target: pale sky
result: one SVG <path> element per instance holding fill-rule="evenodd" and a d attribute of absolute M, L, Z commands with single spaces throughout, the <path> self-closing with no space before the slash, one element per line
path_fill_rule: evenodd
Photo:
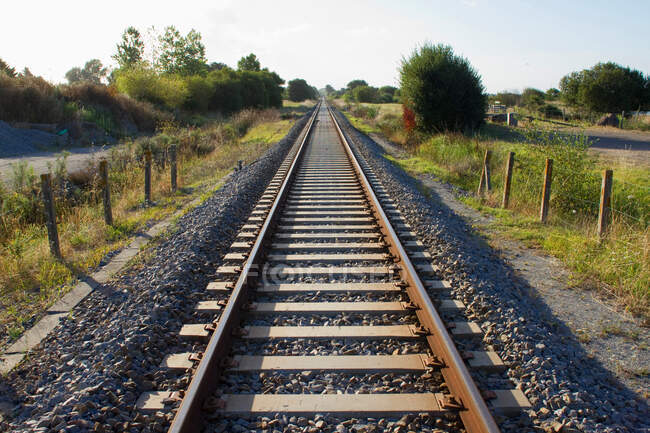
<path fill-rule="evenodd" d="M 400 59 L 425 41 L 449 44 L 478 70 L 489 93 L 512 89 L 557 87 L 559 79 L 567 73 L 593 66 L 596 62 L 611 60 L 650 74 L 650 1 L 507 0 L 377 1 L 235 1 L 221 0 L 201 1 L 81 1 L 3 1 L 0 29 L 0 57 L 20 71 L 27 65 L 32 72 L 55 82 L 64 82 L 64 72 L 94 57 L 113 67 L 112 55 L 124 29 L 131 24 L 143 32 L 152 25 L 161 30 L 167 25 L 174 25 L 184 34 L 193 27 L 202 34 L 209 61 L 219 61 L 235 67 L 238 59 L 251 52 L 257 55 L 263 66 L 275 71 L 284 79 L 303 78 L 320 89 L 329 83 L 338 89 L 353 79 L 364 79 L 374 86 L 398 85 Z"/>

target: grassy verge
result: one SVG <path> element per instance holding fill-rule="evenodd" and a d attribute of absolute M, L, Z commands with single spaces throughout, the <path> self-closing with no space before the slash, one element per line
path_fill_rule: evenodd
<path fill-rule="evenodd" d="M 418 137 L 414 143 L 399 139 L 404 134 L 390 125 L 382 124 L 382 117 L 364 118 L 350 110 L 345 114 L 355 126 L 365 132 L 388 132 L 390 139 L 403 145 L 408 155 L 401 159 L 387 157 L 412 175 L 428 173 L 468 191 L 477 191 L 485 149 L 492 150 L 491 170 L 493 190 L 483 197 L 470 196 L 464 199 L 465 203 L 481 211 L 495 216 L 492 227 L 501 234 L 523 241 L 561 259 L 573 273 L 572 283 L 583 288 L 596 288 L 617 297 L 629 311 L 644 318 L 647 323 L 650 319 L 650 273 L 648 216 L 650 212 L 650 179 L 647 175 L 648 167 L 612 166 L 612 161 L 599 160 L 589 154 L 582 136 L 568 137 L 541 130 L 527 130 L 509 131 L 496 125 L 487 125 L 479 135 L 472 137 L 455 134 L 442 134 Z M 596 237 L 596 219 L 598 212 L 600 185 L 600 174 L 603 168 L 613 168 L 614 180 L 612 206 L 614 210 L 611 227 L 607 237 L 601 244 Z M 538 222 L 539 203 L 544 162 L 545 158 L 554 158 L 554 172 L 549 221 L 545 225 Z M 505 160 L 511 151 L 516 153 L 509 210 L 500 209 Z"/>
<path fill-rule="evenodd" d="M 50 258 L 46 230 L 41 220 L 30 217 L 40 212 L 36 191 L 38 186 L 32 172 L 25 165 L 16 168 L 10 190 L 0 191 L 2 210 L 0 217 L 1 248 L 0 254 L 0 343 L 17 338 L 42 312 L 71 288 L 77 276 L 88 272 L 98 266 L 107 253 L 120 249 L 129 242 L 130 236 L 179 210 L 196 198 L 208 196 L 215 188 L 215 184 L 241 160 L 252 162 L 288 132 L 293 121 L 283 118 L 279 110 L 268 110 L 261 112 L 243 112 L 226 121 L 212 122 L 200 128 L 181 128 L 166 124 L 161 132 L 153 137 L 125 143 L 114 150 L 109 160 L 113 215 L 116 224 L 112 227 L 104 225 L 100 194 L 101 190 L 91 168 L 85 173 L 69 175 L 57 163 L 55 178 L 63 187 L 56 190 L 58 223 L 63 261 Z M 141 155 L 144 148 L 152 149 L 156 162 L 152 175 L 152 195 L 154 203 L 148 207 L 143 204 L 144 180 Z M 179 143 L 179 179 L 180 191 L 172 194 L 168 166 L 163 167 L 165 148 L 171 143 Z M 86 183 L 78 187 L 71 183 L 71 178 L 85 176 Z"/>

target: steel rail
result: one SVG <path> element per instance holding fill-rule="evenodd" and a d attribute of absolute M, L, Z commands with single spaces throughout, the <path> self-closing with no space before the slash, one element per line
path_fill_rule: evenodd
<path fill-rule="evenodd" d="M 249 293 L 249 288 L 255 282 L 259 275 L 253 276 L 251 271 L 257 271 L 265 253 L 264 242 L 279 214 L 279 210 L 288 191 L 288 186 L 296 172 L 295 168 L 303 154 L 321 105 L 320 101 L 315 108 L 306 127 L 306 132 L 267 216 L 252 248 L 248 259 L 244 265 L 216 327 L 211 337 L 170 427 L 169 432 L 174 433 L 187 433 L 200 431 L 202 423 L 201 410 L 205 400 L 215 388 L 220 378 L 219 371 L 221 367 L 220 363 L 227 356 L 232 336 L 232 332 L 239 323 L 241 308 L 246 303 Z"/>
<path fill-rule="evenodd" d="M 407 283 L 406 290 L 412 302 L 417 305 L 416 314 L 421 323 L 428 331 L 427 340 L 433 352 L 443 364 L 441 372 L 450 391 L 460 405 L 459 414 L 468 433 L 498 433 L 500 430 L 472 378 L 463 360 L 430 298 L 412 263 L 374 193 L 373 189 L 356 157 L 339 124 L 331 108 L 327 106 L 328 112 L 333 121 L 338 134 L 351 161 L 374 212 L 377 217 L 377 221 L 390 251 L 401 262 L 400 273 L 402 280 Z"/>

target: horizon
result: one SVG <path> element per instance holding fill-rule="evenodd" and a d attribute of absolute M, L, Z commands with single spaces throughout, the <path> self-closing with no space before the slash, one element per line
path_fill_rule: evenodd
<path fill-rule="evenodd" d="M 132 25 L 145 34 L 152 25 L 160 32 L 168 25 L 174 25 L 184 34 L 193 28 L 201 33 L 208 62 L 221 62 L 235 68 L 240 57 L 255 53 L 263 66 L 277 72 L 286 81 L 300 77 L 319 89 L 329 84 L 338 89 L 355 79 L 363 79 L 373 86 L 391 85 L 399 87 L 399 62 L 425 42 L 451 45 L 455 53 L 468 59 L 481 76 L 486 92 L 521 91 L 528 86 L 542 90 L 558 86 L 559 80 L 568 73 L 589 68 L 599 62 L 611 61 L 648 74 L 650 70 L 650 30 L 644 21 L 650 14 L 650 2 L 627 2 L 625 11 L 603 1 L 562 3 L 555 0 L 542 5 L 519 1 L 496 7 L 483 0 L 463 0 L 452 3 L 415 1 L 397 6 L 388 1 L 316 4 L 307 7 L 296 1 L 269 3 L 255 1 L 239 2 L 224 0 L 208 6 L 196 1 L 186 2 L 181 10 L 168 0 L 152 6 L 120 0 L 113 3 L 109 9 L 98 11 L 91 4 L 74 1 L 65 2 L 68 8 L 40 1 L 35 4 L 9 3 L 7 16 L 29 17 L 32 27 L 39 29 L 38 38 L 20 39 L 23 33 L 37 34 L 18 20 L 9 21 L 0 30 L 0 39 L 20 42 L 0 49 L 0 58 L 20 72 L 26 66 L 34 73 L 56 83 L 65 82 L 65 72 L 93 58 L 112 68 L 116 64 L 111 58 L 125 28 Z M 38 8 L 39 14 L 34 17 L 33 8 Z M 75 25 L 64 24 L 71 18 Z"/>

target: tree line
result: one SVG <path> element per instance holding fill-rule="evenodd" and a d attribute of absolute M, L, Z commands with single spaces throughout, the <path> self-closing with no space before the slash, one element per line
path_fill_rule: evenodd
<path fill-rule="evenodd" d="M 399 102 L 399 89 L 392 86 L 373 87 L 368 85 L 367 81 L 360 79 L 356 79 L 349 82 L 346 87 L 336 90 L 329 84 L 320 92 L 328 97 L 335 98 L 343 98 L 346 102 L 371 103 L 386 103 Z"/>

